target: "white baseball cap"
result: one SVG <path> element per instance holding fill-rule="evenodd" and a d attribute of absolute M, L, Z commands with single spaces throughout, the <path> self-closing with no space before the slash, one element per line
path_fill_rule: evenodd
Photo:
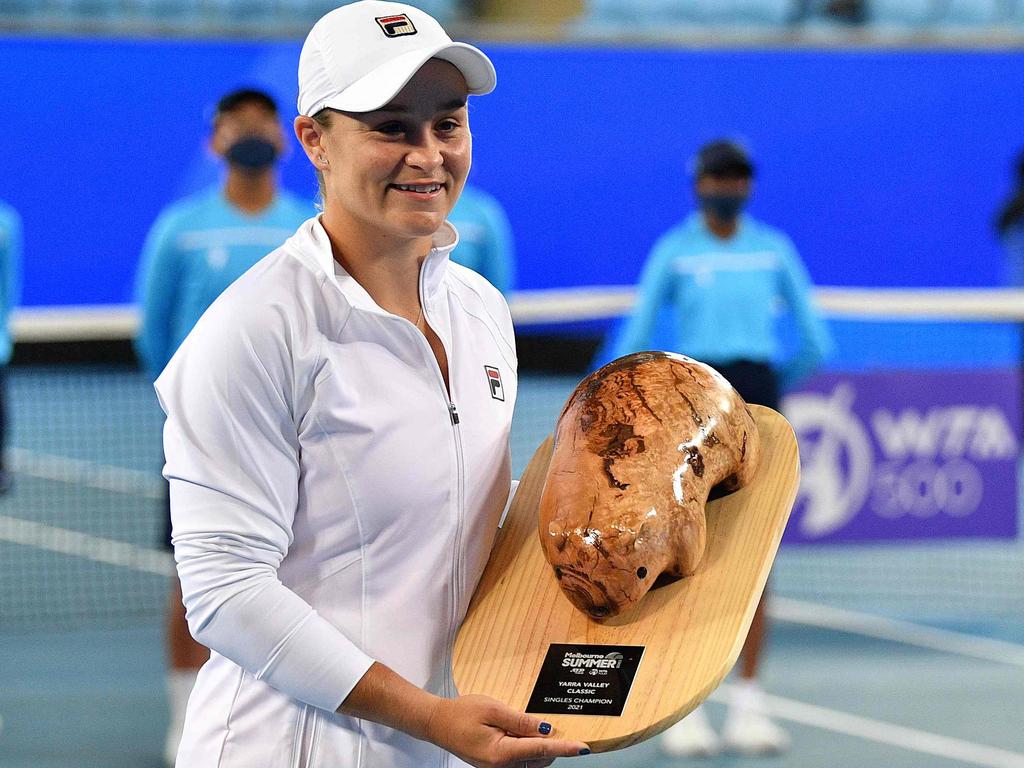
<path fill-rule="evenodd" d="M 299 90 L 298 113 L 309 117 L 326 107 L 353 112 L 366 112 L 378 109 L 389 103 L 429 59 L 438 58 L 453 63 L 465 77 L 470 94 L 480 95 L 491 92 L 497 83 L 494 65 L 483 52 L 469 44 L 454 42 L 435 19 L 421 10 L 405 4 L 375 0 L 360 0 L 329 12 L 317 21 L 307 36 L 300 55 L 298 71 Z"/>

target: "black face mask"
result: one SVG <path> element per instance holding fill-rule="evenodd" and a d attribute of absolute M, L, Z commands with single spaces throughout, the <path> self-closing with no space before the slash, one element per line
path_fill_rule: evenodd
<path fill-rule="evenodd" d="M 274 144 L 261 137 L 252 136 L 241 139 L 230 146 L 225 154 L 229 163 L 246 171 L 255 172 L 262 171 L 273 165 L 278 156 L 278 150 Z"/>
<path fill-rule="evenodd" d="M 724 195 L 700 195 L 700 203 L 703 210 L 712 212 L 716 218 L 725 221 L 733 221 L 745 207 L 748 199 L 746 195 Z"/>

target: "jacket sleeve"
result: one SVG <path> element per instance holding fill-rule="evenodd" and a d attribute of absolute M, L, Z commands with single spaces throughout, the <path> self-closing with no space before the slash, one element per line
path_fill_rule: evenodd
<path fill-rule="evenodd" d="M 0 293 L 0 327 L 7 329 L 13 308 L 20 302 L 23 240 L 21 219 L 13 209 L 0 210 L 0 228 L 6 231 L 0 232 Z"/>
<path fill-rule="evenodd" d="M 654 247 L 645 266 L 638 286 L 636 302 L 630 315 L 619 331 L 612 350 L 611 359 L 646 349 L 651 343 L 655 323 L 660 310 L 669 297 L 672 278 L 671 269 L 674 247 L 670 238 L 663 238 Z"/>
<path fill-rule="evenodd" d="M 157 392 L 167 417 L 163 436 L 167 461 L 164 472 L 170 483 L 174 549 L 189 628 L 197 640 L 293 698 L 334 712 L 374 661 L 281 581 L 277 571 L 293 539 L 292 526 L 298 502 L 300 470 L 295 376 L 287 322 L 280 311 L 266 307 L 240 307 L 218 300 L 200 322 L 157 382 Z"/>
<path fill-rule="evenodd" d="M 783 392 L 790 390 L 814 372 L 832 352 L 833 342 L 826 324 L 812 301 L 812 288 L 809 276 L 795 249 L 787 238 L 781 250 L 780 290 L 789 310 L 793 313 L 799 334 L 797 350 L 792 357 L 783 364 L 780 373 L 780 385 Z"/>
<path fill-rule="evenodd" d="M 140 325 L 135 340 L 135 351 L 147 372 L 153 380 L 159 375 L 173 354 L 172 340 L 174 312 L 179 300 L 179 289 L 182 277 L 180 257 L 174 243 L 175 224 L 173 216 L 165 212 L 156 221 L 148 234 L 141 257 L 136 282 L 136 299 L 140 312 Z"/>

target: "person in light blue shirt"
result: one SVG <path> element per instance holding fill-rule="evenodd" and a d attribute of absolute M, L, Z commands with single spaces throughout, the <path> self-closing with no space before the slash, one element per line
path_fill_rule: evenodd
<path fill-rule="evenodd" d="M 1008 288 L 1024 288 L 1024 153 L 1021 153 L 1016 162 L 1016 171 L 1015 188 L 1010 196 L 1001 206 L 995 221 L 995 229 L 1005 254 L 1004 282 Z M 1018 372 L 1024 393 L 1024 324 L 1019 324 Z"/>
<path fill-rule="evenodd" d="M 751 193 L 754 167 L 745 150 L 731 141 L 715 141 L 701 149 L 696 160 L 696 192 L 702 208 L 658 239 L 642 271 L 635 308 L 604 355 L 607 359 L 662 346 L 709 364 L 723 374 L 748 402 L 779 409 L 780 394 L 798 384 L 822 363 L 833 346 L 826 326 L 812 303 L 810 279 L 791 241 L 784 234 L 742 212 Z M 746 754 L 780 753 L 788 744 L 788 736 L 770 718 L 756 676 L 765 629 L 765 610 L 762 598 L 747 638 L 722 740 L 729 749 Z M 700 709 L 663 734 L 662 749 L 675 757 L 715 753 L 722 745 Z M 787 356 L 782 355 L 779 308 L 782 304 L 794 318 L 798 339 L 795 350 Z"/>
<path fill-rule="evenodd" d="M 506 296 L 514 286 L 515 274 L 515 258 L 512 232 L 507 216 L 502 206 L 494 197 L 480 189 L 466 185 L 455 207 L 449 216 L 449 220 L 456 228 L 459 234 L 459 243 L 452 255 L 452 260 L 479 273 Z"/>
<path fill-rule="evenodd" d="M 10 490 L 11 480 L 5 458 L 8 416 L 7 411 L 6 371 L 13 352 L 13 343 L 10 331 L 10 316 L 20 299 L 22 252 L 23 244 L 21 219 L 15 209 L 0 201 L 0 495 Z"/>
<path fill-rule="evenodd" d="M 263 92 L 246 90 L 224 96 L 217 110 L 211 144 L 213 151 L 226 160 L 228 168 L 225 183 L 170 205 L 159 216 L 148 235 L 141 260 L 137 292 L 142 317 L 136 341 L 136 350 L 151 378 L 156 378 L 207 307 L 237 278 L 296 231 L 299 224 L 316 214 L 312 201 L 304 201 L 278 188 L 274 166 L 285 144 L 274 101 Z"/>
<path fill-rule="evenodd" d="M 301 223 L 316 214 L 311 202 L 302 201 L 282 191 L 277 191 L 272 201 L 258 212 L 248 212 L 230 199 L 224 188 L 210 189 L 171 205 L 162 212 L 150 231 L 144 250 L 139 302 L 141 313 L 140 331 L 136 339 L 136 350 L 150 376 L 156 378 L 206 309 L 226 288 L 260 259 L 282 244 Z"/>
<path fill-rule="evenodd" d="M 317 214 L 312 202 L 300 200 L 279 188 L 274 167 L 286 144 L 274 99 L 260 91 L 245 89 L 225 95 L 217 105 L 209 144 L 214 153 L 225 161 L 228 170 L 222 184 L 170 205 L 159 215 L 147 238 L 140 263 L 137 290 L 141 321 L 135 344 L 137 355 L 148 374 L 155 380 L 203 313 L 230 284 L 294 233 L 301 223 Z M 199 668 L 210 654 L 188 634 L 179 583 L 175 580 L 169 605 L 167 632 L 171 669 L 167 680 L 171 715 L 164 757 L 172 765 L 184 724 L 185 708 Z M 171 533 L 168 500 L 165 545 L 170 548 Z"/>
<path fill-rule="evenodd" d="M 788 391 L 800 383 L 822 363 L 831 348 L 831 337 L 812 300 L 809 276 L 790 239 L 781 232 L 741 212 L 750 193 L 752 177 L 715 177 L 704 171 L 697 183 L 703 211 L 693 213 L 658 239 L 644 267 L 633 312 L 623 326 L 612 348 L 611 358 L 646 348 L 656 334 L 672 340 L 674 350 L 714 365 L 748 361 L 771 367 L 780 391 Z M 779 308 L 780 301 L 795 319 L 799 337 L 795 352 L 786 359 L 780 359 Z M 672 309 L 670 329 L 658 328 L 666 305 Z M 736 174 L 748 167 L 737 160 Z"/>
<path fill-rule="evenodd" d="M 995 223 L 996 232 L 1005 251 L 1005 281 L 1008 286 L 1020 288 L 1024 286 L 1024 152 L 1017 158 L 1015 188 L 1010 196 L 1000 208 Z"/>

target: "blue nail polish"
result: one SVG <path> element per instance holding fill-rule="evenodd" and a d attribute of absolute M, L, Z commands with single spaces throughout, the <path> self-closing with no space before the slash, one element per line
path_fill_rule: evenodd
<path fill-rule="evenodd" d="M 591 750 L 589 748 L 585 748 L 580 750 L 578 754 L 581 756 L 590 754 Z"/>
<path fill-rule="evenodd" d="M 552 728 L 551 724 L 546 722 L 542 722 L 539 726 L 539 732 L 544 735 L 547 735 L 551 733 Z"/>

